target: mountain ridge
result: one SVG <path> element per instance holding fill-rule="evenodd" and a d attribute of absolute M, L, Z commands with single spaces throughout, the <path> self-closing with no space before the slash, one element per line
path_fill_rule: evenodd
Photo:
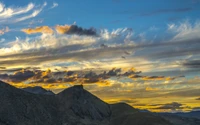
<path fill-rule="evenodd" d="M 85 90 L 82 85 L 71 87 L 57 94 L 49 96 L 47 95 L 40 95 L 28 92 L 14 87 L 4 82 L 0 82 L 0 125 L 130 125 L 134 124 L 141 125 L 179 125 L 173 123 L 163 116 L 153 113 L 145 112 L 141 112 L 125 103 L 109 104 L 104 102 L 97 97 Z M 193 120 L 187 125 L 199 125 L 200 121 L 194 124 Z"/>

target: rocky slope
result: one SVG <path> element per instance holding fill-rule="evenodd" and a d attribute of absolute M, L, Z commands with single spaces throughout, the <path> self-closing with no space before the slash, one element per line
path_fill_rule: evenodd
<path fill-rule="evenodd" d="M 49 90 L 49 91 L 41 87 L 37 86 L 35 87 L 31 87 L 23 88 L 22 90 L 26 91 L 27 92 L 33 93 L 34 94 L 47 95 L 54 95 L 54 93 L 53 92 Z"/>
<path fill-rule="evenodd" d="M 124 103 L 110 105 L 104 102 L 87 91 L 81 86 L 76 86 L 69 88 L 58 94 L 54 95 L 38 94 L 38 93 L 23 91 L 25 90 L 18 89 L 3 82 L 0 82 L 0 125 L 176 125 L 168 118 L 170 117 L 160 116 L 160 115 L 148 112 L 141 112 Z M 188 125 L 197 125 L 190 122 Z"/>

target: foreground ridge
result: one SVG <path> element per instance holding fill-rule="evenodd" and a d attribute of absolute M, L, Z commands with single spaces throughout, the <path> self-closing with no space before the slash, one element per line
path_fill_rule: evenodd
<path fill-rule="evenodd" d="M 52 96 L 39 93 L 31 93 L 14 87 L 4 82 L 0 81 L 0 125 L 177 125 L 181 124 L 194 125 L 199 125 L 200 123 L 199 119 L 188 118 L 184 118 L 179 116 L 175 116 L 167 115 L 167 116 L 149 112 L 142 112 L 139 110 L 132 107 L 127 104 L 123 103 L 112 104 L 108 104 L 104 102 L 86 90 L 84 88 L 82 85 L 77 85 L 69 88 L 57 94 L 50 95 Z"/>

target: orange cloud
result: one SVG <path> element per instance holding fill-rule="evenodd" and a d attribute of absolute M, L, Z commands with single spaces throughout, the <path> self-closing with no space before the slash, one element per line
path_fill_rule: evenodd
<path fill-rule="evenodd" d="M 39 26 L 41 27 L 32 28 L 24 29 L 20 30 L 24 32 L 27 34 L 31 34 L 40 33 L 49 34 L 53 34 L 54 32 L 50 27 L 46 26 Z"/>
<path fill-rule="evenodd" d="M 161 80 L 170 81 L 175 79 L 179 77 L 172 77 L 158 76 L 143 76 L 142 79 L 145 80 Z"/>
<path fill-rule="evenodd" d="M 66 25 L 62 26 L 63 25 L 58 25 L 55 27 L 56 31 L 60 34 L 64 34 L 70 30 L 71 26 L 70 25 Z"/>

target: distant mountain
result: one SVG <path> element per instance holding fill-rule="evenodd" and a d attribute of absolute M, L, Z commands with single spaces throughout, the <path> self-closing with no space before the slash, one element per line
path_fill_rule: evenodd
<path fill-rule="evenodd" d="M 200 119 L 200 111 L 193 111 L 189 112 L 184 112 L 170 113 L 162 113 L 160 114 L 167 115 L 172 115 L 184 117 L 191 118 L 195 118 Z"/>
<path fill-rule="evenodd" d="M 52 95 L 40 94 L 15 88 L 4 82 L 0 82 L 0 125 L 178 125 L 176 120 L 181 120 L 178 118 L 182 118 L 182 123 L 187 123 L 187 125 L 200 125 L 200 121 L 193 119 L 189 121 L 183 121 L 186 119 L 182 117 L 174 117 L 172 121 L 169 117 L 172 115 L 167 116 L 149 112 L 142 112 L 124 103 L 113 104 L 111 105 L 104 102 L 84 89 L 82 85 L 72 87 L 65 90 L 58 94 Z"/>
<path fill-rule="evenodd" d="M 200 119 L 200 111 L 190 111 L 192 112 L 183 113 L 179 112 L 181 113 L 174 113 L 177 115 L 184 117 L 196 118 Z"/>
<path fill-rule="evenodd" d="M 161 116 L 175 125 L 200 125 L 200 119 L 188 117 L 184 117 L 177 115 L 176 115 L 172 113 L 159 113 L 159 116 Z"/>
<path fill-rule="evenodd" d="M 23 88 L 22 90 L 26 91 L 27 92 L 33 93 L 34 94 L 47 95 L 54 95 L 54 93 L 53 92 L 49 90 L 49 91 L 41 87 L 37 86 L 35 87 L 31 87 Z"/>

